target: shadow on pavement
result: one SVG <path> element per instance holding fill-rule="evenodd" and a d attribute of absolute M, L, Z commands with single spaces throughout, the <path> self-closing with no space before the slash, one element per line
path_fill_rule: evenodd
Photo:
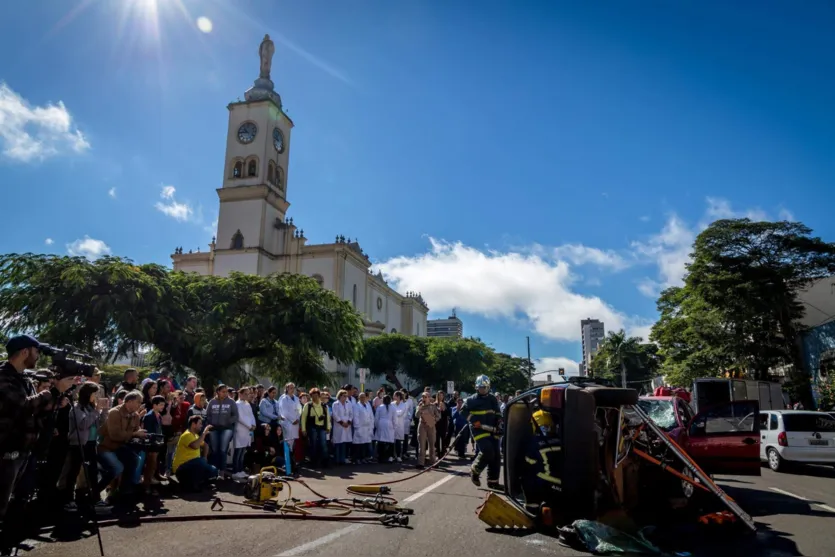
<path fill-rule="evenodd" d="M 761 517 L 781 514 L 823 517 L 832 517 L 831 513 L 824 511 L 819 511 L 812 508 L 817 501 L 806 501 L 787 496 L 776 492 L 727 485 L 722 487 L 729 496 L 738 501 L 740 505 L 753 517 Z"/>
<path fill-rule="evenodd" d="M 785 472 L 781 471 L 781 474 L 816 477 L 821 478 L 835 478 L 835 468 L 821 465 L 793 465 L 795 466 L 788 467 Z"/>

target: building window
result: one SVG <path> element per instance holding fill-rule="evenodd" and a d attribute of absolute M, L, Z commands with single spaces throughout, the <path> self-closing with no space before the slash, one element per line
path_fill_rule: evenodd
<path fill-rule="evenodd" d="M 320 287 L 324 287 L 324 279 L 322 276 L 318 274 L 314 274 L 311 278 L 312 278 L 317 282 Z"/>
<path fill-rule="evenodd" d="M 378 297 L 376 302 L 377 308 L 378 310 L 382 310 L 383 306 L 383 301 L 381 297 Z"/>
<path fill-rule="evenodd" d="M 392 328 L 391 331 L 392 334 L 396 334 L 397 332 L 398 331 L 394 328 Z"/>
<path fill-rule="evenodd" d="M 420 323 L 417 323 L 417 336 L 420 336 L 421 332 L 421 330 Z"/>
<path fill-rule="evenodd" d="M 241 178 L 243 175 L 243 164 L 241 161 L 238 161 L 234 164 L 232 176 L 234 178 Z"/>
<path fill-rule="evenodd" d="M 231 243 L 231 249 L 236 250 L 243 249 L 244 245 L 244 238 L 240 230 L 237 230 L 235 234 L 233 235 Z"/>
<path fill-rule="evenodd" d="M 357 304 L 358 292 L 356 283 L 353 286 L 352 297 L 353 305 L 356 310 Z"/>
<path fill-rule="evenodd" d="M 268 170 L 267 181 L 271 184 L 275 184 L 275 165 L 271 160 L 269 163 Z"/>
<path fill-rule="evenodd" d="M 255 160 L 250 160 L 248 164 L 247 173 L 249 177 L 253 177 L 257 176 L 257 165 Z"/>
<path fill-rule="evenodd" d="M 284 172 L 281 166 L 276 166 L 276 184 L 279 189 L 283 191 L 285 187 L 284 178 L 285 180 Z"/>

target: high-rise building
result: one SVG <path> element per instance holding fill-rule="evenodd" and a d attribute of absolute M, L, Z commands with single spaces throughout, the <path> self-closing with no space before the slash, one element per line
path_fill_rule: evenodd
<path fill-rule="evenodd" d="M 436 319 L 427 321 L 427 337 L 433 337 L 458 338 L 463 338 L 463 323 L 456 315 L 454 311 L 452 315 L 446 319 Z"/>
<path fill-rule="evenodd" d="M 583 366 L 580 369 L 580 375 L 586 375 L 590 367 L 592 359 L 605 335 L 604 324 L 601 320 L 589 318 L 581 321 L 582 355 Z"/>

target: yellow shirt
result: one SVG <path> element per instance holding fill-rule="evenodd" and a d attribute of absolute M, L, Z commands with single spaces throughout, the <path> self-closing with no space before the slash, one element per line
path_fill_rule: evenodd
<path fill-rule="evenodd" d="M 179 466 L 193 459 L 200 457 L 200 448 L 192 449 L 189 445 L 200 438 L 200 436 L 189 431 L 185 431 L 180 437 L 174 455 L 172 466 L 172 472 L 175 474 Z"/>

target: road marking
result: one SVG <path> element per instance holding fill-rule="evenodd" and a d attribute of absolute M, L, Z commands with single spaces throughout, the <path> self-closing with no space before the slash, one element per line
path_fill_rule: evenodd
<path fill-rule="evenodd" d="M 804 501 L 809 501 L 809 499 L 781 489 L 773 487 L 768 488 L 775 492 L 791 497 Z"/>
<path fill-rule="evenodd" d="M 302 554 L 307 551 L 336 540 L 349 533 L 363 528 L 366 524 L 356 523 L 335 531 L 329 534 L 296 547 L 279 554 L 275 557 L 290 557 Z"/>
<path fill-rule="evenodd" d="M 288 550 L 277 555 L 274 557 L 291 557 L 303 554 L 308 551 L 329 543 L 340 538 L 346 534 L 359 530 L 368 525 L 367 524 L 355 523 L 330 533 L 324 536 Z M 403 503 L 409 503 L 418 499 L 456 477 L 453 475 L 448 475 L 440 480 L 403 500 Z"/>
<path fill-rule="evenodd" d="M 810 500 L 806 498 L 801 496 L 778 488 L 770 487 L 769 489 L 778 493 L 804 501 L 809 502 Z M 810 503 L 811 505 L 819 508 L 831 513 L 835 513 L 835 508 L 825 504 L 817 503 Z"/>

